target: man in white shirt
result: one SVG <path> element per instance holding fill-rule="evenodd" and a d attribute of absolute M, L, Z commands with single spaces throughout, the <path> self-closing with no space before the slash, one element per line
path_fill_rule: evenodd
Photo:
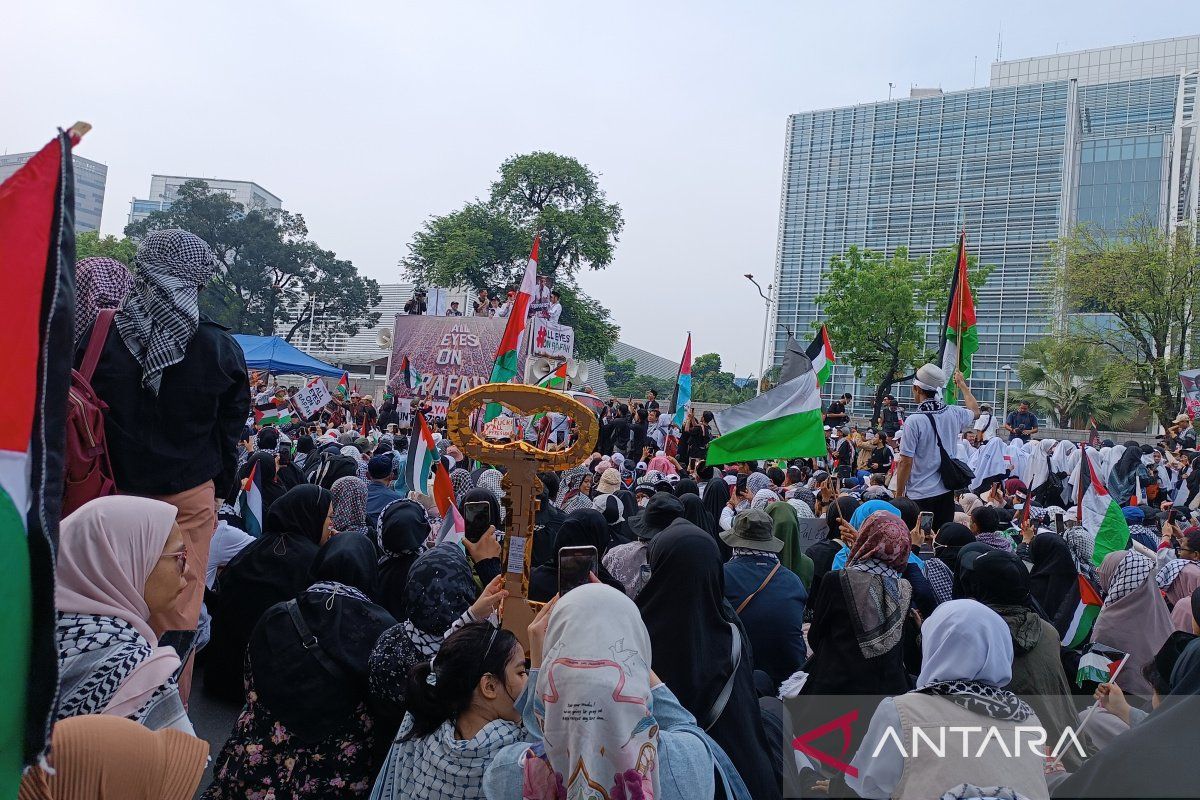
<path fill-rule="evenodd" d="M 546 311 L 547 317 L 551 323 L 558 323 L 562 312 L 559 293 L 553 290 L 550 294 L 550 303 Z"/>
<path fill-rule="evenodd" d="M 979 415 L 974 424 L 973 429 L 977 434 L 977 446 L 995 437 L 996 432 L 999 427 L 999 421 L 994 414 L 990 405 L 981 403 Z"/>
<path fill-rule="evenodd" d="M 943 449 L 952 457 L 957 457 L 957 444 L 962 434 L 979 415 L 979 404 L 969 389 L 961 372 L 955 372 L 953 379 L 962 399 L 962 405 L 948 405 L 940 398 L 947 377 L 941 368 L 927 363 L 917 370 L 912 389 L 914 400 L 919 406 L 905 421 L 896 471 L 896 498 L 907 497 L 913 500 L 922 511 L 930 511 L 933 515 L 933 530 L 938 530 L 942 524 L 953 521 L 954 511 L 953 491 L 946 488 L 940 473 L 941 455 L 938 449 L 938 438 Z"/>

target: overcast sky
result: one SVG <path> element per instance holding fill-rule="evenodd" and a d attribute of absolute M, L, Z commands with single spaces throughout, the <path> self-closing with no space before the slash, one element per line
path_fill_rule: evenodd
<path fill-rule="evenodd" d="M 680 2 L 457 0 L 446 2 L 71 2 L 7 2 L 0 26 L 0 153 L 37 149 L 60 126 L 82 119 L 95 125 L 77 153 L 109 165 L 102 231 L 119 234 L 126 223 L 130 198 L 147 196 L 151 172 L 255 180 L 305 216 L 313 238 L 383 283 L 401 280 L 396 263 L 420 222 L 485 194 L 501 160 L 513 154 L 545 149 L 576 157 L 598 173 L 609 198 L 622 206 L 627 226 L 608 270 L 582 276 L 583 287 L 611 309 L 625 341 L 675 360 L 691 328 L 697 354 L 716 350 L 740 376 L 758 371 L 764 305 L 742 274 L 752 272 L 766 286 L 774 269 L 786 118 L 792 112 L 886 99 L 890 81 L 900 96 L 913 84 L 951 90 L 986 84 L 1001 32 L 1006 60 L 1198 32 L 1200 14 L 1191 0 L 1032 2 Z"/>

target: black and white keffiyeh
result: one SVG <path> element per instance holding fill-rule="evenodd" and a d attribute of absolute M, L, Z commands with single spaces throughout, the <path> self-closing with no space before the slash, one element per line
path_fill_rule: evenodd
<path fill-rule="evenodd" d="M 1107 607 L 1136 590 L 1149 578 L 1154 568 L 1152 559 L 1130 550 L 1117 567 L 1109 584 L 1107 593 L 1104 598 L 1103 607 Z"/>
<path fill-rule="evenodd" d="M 140 243 L 134 265 L 134 286 L 125 299 L 114 321 L 125 345 L 143 369 L 143 386 L 158 394 L 164 369 L 182 360 L 199 324 L 198 292 L 207 285 L 219 264 L 209 245 L 195 235 L 179 229 L 152 231 Z"/>
<path fill-rule="evenodd" d="M 150 643 L 127 622 L 116 617 L 88 614 L 59 612 L 56 633 L 59 654 L 60 695 L 56 719 L 103 712 L 117 691 L 138 665 L 152 654 Z"/>
<path fill-rule="evenodd" d="M 977 681 L 953 680 L 951 681 L 936 681 L 916 690 L 919 693 L 944 697 L 968 710 L 997 720 L 1023 722 L 1032 715 L 1032 710 L 1025 702 L 1010 691 Z"/>
<path fill-rule="evenodd" d="M 1177 558 L 1169 561 L 1161 568 L 1156 577 L 1156 582 L 1160 589 L 1164 591 L 1168 590 L 1182 571 L 1190 564 L 1195 562 Z"/>

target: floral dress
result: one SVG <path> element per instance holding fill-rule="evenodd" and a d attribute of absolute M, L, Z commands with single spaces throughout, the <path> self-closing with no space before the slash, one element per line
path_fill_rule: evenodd
<path fill-rule="evenodd" d="M 378 767 L 378 750 L 376 722 L 365 703 L 360 703 L 339 730 L 316 744 L 304 743 L 295 737 L 279 722 L 259 699 L 251 677 L 247 676 L 246 702 L 231 735 L 214 762 L 214 779 L 203 794 L 203 800 L 290 800 L 294 798 L 355 798 L 368 796 Z"/>

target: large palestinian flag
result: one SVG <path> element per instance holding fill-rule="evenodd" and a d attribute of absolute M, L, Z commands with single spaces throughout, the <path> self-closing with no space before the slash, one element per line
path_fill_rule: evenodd
<path fill-rule="evenodd" d="M 806 349 L 806 353 L 812 365 L 812 369 L 816 373 L 818 385 L 823 386 L 830 378 L 836 359 L 828 334 L 826 326 L 822 325 L 814 340 Z"/>
<path fill-rule="evenodd" d="M 420 411 L 416 411 L 407 453 L 406 474 L 407 489 L 430 495 L 430 473 L 437 458 L 436 445 L 424 416 Z"/>
<path fill-rule="evenodd" d="M 682 429 L 687 407 L 691 400 L 691 370 L 692 362 L 691 351 L 692 347 L 691 336 L 689 331 L 677 378 L 671 402 L 671 409 L 673 424 Z"/>
<path fill-rule="evenodd" d="M 526 324 L 529 304 L 536 285 L 540 232 L 535 237 L 521 285 L 513 300 L 512 307 L 508 316 L 506 326 L 496 353 L 495 361 L 489 383 L 507 383 L 517 376 L 521 340 Z M 490 421 L 501 414 L 502 406 L 496 402 L 487 406 L 484 417 L 484 422 Z"/>
<path fill-rule="evenodd" d="M 968 280 L 968 262 L 965 247 L 965 230 L 960 233 L 957 262 L 950 284 L 945 329 L 941 344 L 941 363 L 948 380 L 944 395 L 946 402 L 955 402 L 957 392 L 952 377 L 956 371 L 961 371 L 966 378 L 970 378 L 973 355 L 979 347 L 975 307 Z"/>
<path fill-rule="evenodd" d="M 1093 562 L 1098 567 L 1107 554 L 1126 548 L 1130 538 L 1129 526 L 1119 505 L 1109 494 L 1104 484 L 1098 475 L 1086 448 L 1081 445 L 1081 452 L 1079 486 L 1077 502 L 1079 522 L 1094 537 Z"/>
<path fill-rule="evenodd" d="M 4 275 L 4 308 L 0 318 L 0 372 L 4 377 L 4 389 L 0 394 L 0 564 L 0 586 L 4 587 L 4 602 L 0 604 L 0 652 L 4 653 L 0 684 L 0 797 L 16 797 L 22 766 L 32 764 L 46 748 L 58 686 L 55 629 L 53 553 L 56 546 L 63 491 L 65 420 L 73 354 L 74 276 L 74 183 L 71 149 L 79 137 L 73 132 L 61 133 L 0 186 L 0 274 Z"/>
<path fill-rule="evenodd" d="M 744 461 L 777 458 L 809 458 L 826 456 L 828 451 L 821 414 L 820 391 L 814 371 L 809 371 L 748 401 L 732 407 L 715 415 L 716 424 L 722 435 L 709 443 L 706 461 L 713 466 Z"/>

